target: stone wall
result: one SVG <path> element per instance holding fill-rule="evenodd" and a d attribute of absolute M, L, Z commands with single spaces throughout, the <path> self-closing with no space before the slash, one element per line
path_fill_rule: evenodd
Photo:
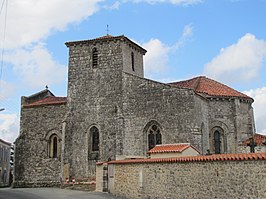
<path fill-rule="evenodd" d="M 240 146 L 242 145 L 238 146 L 238 152 L 241 153 L 251 153 L 251 147 L 249 146 L 242 146 L 244 145 Z M 266 146 L 264 145 L 262 146 L 255 146 L 255 153 L 257 153 L 266 152 Z"/>
<path fill-rule="evenodd" d="M 123 123 L 120 122 L 119 115 L 122 104 L 121 100 L 122 86 L 122 81 L 123 59 L 121 40 L 113 40 L 104 42 L 89 42 L 85 44 L 69 46 L 68 101 L 68 113 L 66 121 L 66 129 L 65 134 L 66 140 L 64 164 L 70 164 L 70 176 L 78 178 L 82 178 L 95 175 L 95 161 L 91 150 L 90 131 L 91 127 L 96 127 L 99 131 L 99 150 L 97 159 L 103 160 L 114 159 L 116 154 L 118 154 L 122 147 L 118 144 L 123 139 L 122 135 Z M 92 67 L 92 50 L 97 47 L 98 55 L 98 63 L 97 67 Z"/>
<path fill-rule="evenodd" d="M 49 106 L 32 107 L 22 108 L 21 113 L 20 130 L 20 134 L 15 143 L 16 145 L 15 149 L 14 182 L 14 187 L 28 187 L 49 186 L 53 186 L 58 185 L 60 181 L 61 163 L 61 155 L 57 158 L 49 158 L 47 134 L 48 136 L 52 132 L 56 132 L 61 135 L 62 127 L 62 123 L 66 110 L 65 105 L 47 105 Z M 62 143 L 62 140 L 59 140 L 60 144 Z"/>
<path fill-rule="evenodd" d="M 123 145 L 124 147 L 124 155 L 146 155 L 148 149 L 147 132 L 146 125 L 153 121 L 157 122 L 160 126 L 162 131 L 162 144 L 177 143 L 186 143 L 188 142 L 200 150 L 202 149 L 202 134 L 200 128 L 202 123 L 208 124 L 208 115 L 207 102 L 199 96 L 195 95 L 194 91 L 188 89 L 184 89 L 142 78 L 127 73 L 123 73 L 123 98 L 122 115 L 124 119 L 125 128 Z"/>
<path fill-rule="evenodd" d="M 123 71 L 129 73 L 136 75 L 140 77 L 144 77 L 143 60 L 143 54 L 141 53 L 139 53 L 138 49 L 134 48 L 129 48 L 127 44 L 126 43 L 122 43 L 123 59 Z M 134 56 L 133 60 L 134 59 L 133 63 L 134 65 L 134 72 L 132 69 L 132 59 L 131 54 L 132 52 Z"/>
<path fill-rule="evenodd" d="M 185 158 L 174 161 L 171 159 L 159 159 L 152 161 L 151 159 L 147 161 L 143 160 L 138 161 L 134 160 L 113 162 L 109 163 L 113 166 L 112 176 L 109 181 L 109 191 L 116 196 L 120 196 L 131 199 L 181 199 L 185 198 L 194 199 L 209 199 L 218 198 L 222 199 L 226 198 L 235 199 L 241 198 L 266 199 L 266 153 L 255 156 L 241 155 L 231 155 L 229 154 L 217 156 L 199 156 L 194 158 Z"/>
<path fill-rule="evenodd" d="M 252 134 L 254 130 L 253 114 L 253 110 L 251 104 L 246 101 L 234 98 L 214 98 L 209 101 L 209 122 L 210 152 L 214 154 L 214 146 L 212 142 L 213 140 L 213 134 L 216 127 L 222 128 L 222 132 L 224 140 L 222 140 L 222 153 L 237 153 L 238 151 L 237 147 L 241 142 Z"/>

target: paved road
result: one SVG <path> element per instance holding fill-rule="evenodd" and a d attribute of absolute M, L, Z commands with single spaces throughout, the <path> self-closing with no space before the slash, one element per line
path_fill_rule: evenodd
<path fill-rule="evenodd" d="M 65 189 L 47 188 L 20 188 L 16 189 L 6 188 L 1 188 L 0 191 L 0 199 L 118 199 L 118 197 L 115 197 L 107 193 L 87 192 L 83 191 L 69 190 Z"/>

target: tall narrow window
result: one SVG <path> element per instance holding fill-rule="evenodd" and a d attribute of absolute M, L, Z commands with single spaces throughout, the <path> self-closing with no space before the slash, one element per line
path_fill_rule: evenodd
<path fill-rule="evenodd" d="M 214 133 L 214 144 L 215 154 L 220 154 L 221 152 L 221 136 L 219 131 L 217 129 Z"/>
<path fill-rule="evenodd" d="M 149 150 L 153 148 L 154 147 L 156 146 L 154 145 L 161 144 L 162 144 L 162 138 L 161 134 L 160 129 L 157 125 L 154 124 L 149 128 L 148 133 L 148 148 Z"/>
<path fill-rule="evenodd" d="M 92 66 L 93 68 L 97 68 L 98 66 L 98 53 L 97 48 L 93 48 L 92 55 Z"/>
<path fill-rule="evenodd" d="M 131 52 L 131 61 L 132 67 L 132 71 L 135 71 L 135 65 L 134 54 L 135 53 Z"/>
<path fill-rule="evenodd" d="M 57 137 L 54 137 L 53 140 L 53 158 L 57 158 Z"/>
<path fill-rule="evenodd" d="M 59 156 L 59 142 L 58 138 L 56 134 L 55 134 L 51 135 L 51 136 L 49 140 L 49 157 L 52 158 L 58 158 Z"/>
<path fill-rule="evenodd" d="M 92 151 L 99 151 L 99 132 L 98 128 L 94 127 L 93 126 L 90 130 L 90 132 L 92 141 L 91 145 L 92 143 Z"/>

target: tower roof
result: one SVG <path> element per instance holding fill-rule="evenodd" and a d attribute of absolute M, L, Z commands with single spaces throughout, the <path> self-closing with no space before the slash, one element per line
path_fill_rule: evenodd
<path fill-rule="evenodd" d="M 233 89 L 226 85 L 211 79 L 204 76 L 200 76 L 188 80 L 177 82 L 169 83 L 170 85 L 177 86 L 183 88 L 188 88 L 193 89 L 196 93 L 201 94 L 202 94 L 207 97 L 235 97 L 247 99 L 254 101 L 252 98 L 240 92 Z"/>
<path fill-rule="evenodd" d="M 119 41 L 117 40 L 123 41 L 131 45 L 132 45 L 140 50 L 143 55 L 147 52 L 146 50 L 139 45 L 134 42 L 126 37 L 127 36 L 122 35 L 118 36 L 114 36 L 107 34 L 107 35 L 93 39 L 85 40 L 76 41 L 66 42 L 65 44 L 67 47 L 76 45 L 85 44 L 100 42 L 115 41 Z"/>

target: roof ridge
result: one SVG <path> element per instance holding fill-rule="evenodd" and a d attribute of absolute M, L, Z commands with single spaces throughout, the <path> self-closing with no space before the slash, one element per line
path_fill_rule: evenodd
<path fill-rule="evenodd" d="M 31 98 L 36 96 L 44 92 L 50 92 L 54 97 L 54 94 L 47 88 L 46 88 L 42 90 L 29 96 L 27 96 L 27 98 Z"/>
<path fill-rule="evenodd" d="M 166 146 L 179 145 L 190 145 L 190 143 L 174 143 L 170 144 L 159 144 L 155 146 Z"/>
<path fill-rule="evenodd" d="M 195 92 L 199 86 L 200 82 L 203 77 L 202 76 L 198 76 L 200 77 L 197 77 L 195 83 L 193 84 L 195 84 L 194 88 Z"/>

